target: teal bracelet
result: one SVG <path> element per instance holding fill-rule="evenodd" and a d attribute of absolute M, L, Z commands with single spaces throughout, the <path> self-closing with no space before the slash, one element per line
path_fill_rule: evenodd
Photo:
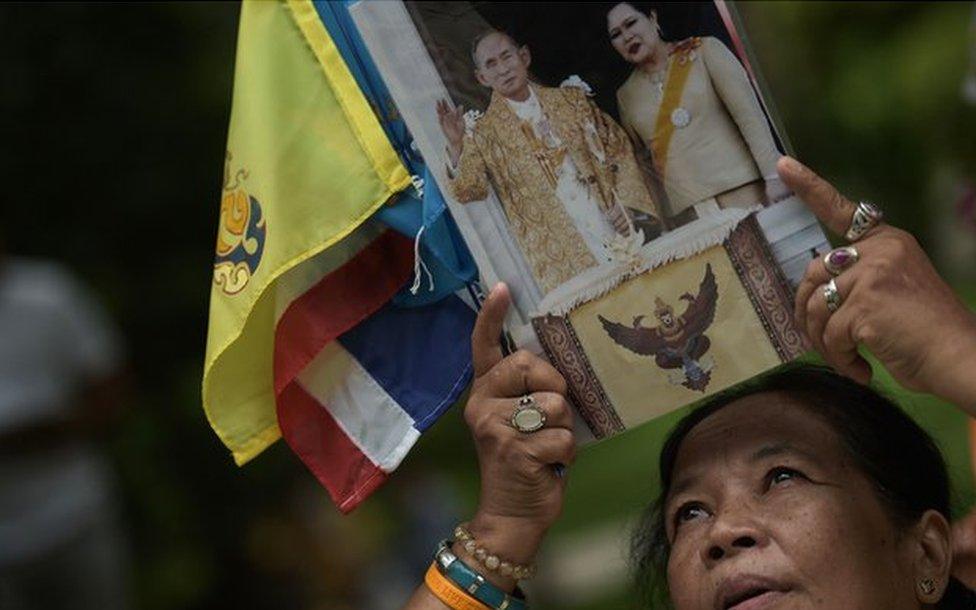
<path fill-rule="evenodd" d="M 527 610 L 528 607 L 520 590 L 516 587 L 515 596 L 506 593 L 487 580 L 468 566 L 451 551 L 452 540 L 444 540 L 439 545 L 435 554 L 435 563 L 442 574 L 471 596 L 495 610 Z"/>

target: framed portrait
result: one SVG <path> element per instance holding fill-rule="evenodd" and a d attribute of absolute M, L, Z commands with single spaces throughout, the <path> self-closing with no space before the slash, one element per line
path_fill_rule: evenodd
<path fill-rule="evenodd" d="M 603 438 L 659 416 L 799 356 L 807 349 L 792 322 L 792 291 L 810 260 L 830 248 L 817 221 L 776 176 L 775 161 L 787 151 L 783 130 L 776 127 L 731 6 L 723 2 L 655 3 L 547 3 L 363 1 L 350 5 L 351 15 L 487 283 L 507 282 L 515 305 L 507 323 L 516 345 L 544 354 L 568 380 L 572 401 L 593 437 Z"/>

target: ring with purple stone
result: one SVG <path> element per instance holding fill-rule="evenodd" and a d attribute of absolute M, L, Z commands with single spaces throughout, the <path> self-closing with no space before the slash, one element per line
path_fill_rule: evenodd
<path fill-rule="evenodd" d="M 827 253 L 823 258 L 823 263 L 826 269 L 832 276 L 839 276 L 843 271 L 852 266 L 859 260 L 859 254 L 855 247 L 851 246 L 847 246 L 834 249 Z"/>

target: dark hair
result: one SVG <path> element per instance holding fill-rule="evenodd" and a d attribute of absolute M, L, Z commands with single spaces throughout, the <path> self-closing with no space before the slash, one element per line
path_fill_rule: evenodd
<path fill-rule="evenodd" d="M 669 434 L 660 454 L 661 495 L 648 509 L 638 526 L 632 541 L 632 560 L 639 589 L 652 608 L 668 607 L 665 577 L 670 550 L 665 531 L 664 501 L 670 490 L 676 460 L 682 443 L 692 429 L 707 418 L 735 401 L 758 393 L 777 392 L 789 395 L 829 425 L 862 473 L 871 481 L 883 505 L 897 526 L 906 527 L 917 522 L 925 511 L 933 509 L 950 519 L 950 486 L 944 459 L 931 437 L 892 401 L 874 390 L 838 375 L 825 367 L 801 364 L 785 367 L 709 399 L 681 420 Z M 971 610 L 976 602 L 976 596 L 953 577 L 945 594 L 937 608 L 945 610 Z"/>
<path fill-rule="evenodd" d="M 612 1 L 602 3 L 605 8 L 605 13 L 609 14 L 610 11 L 622 4 L 627 5 L 643 15 L 649 17 L 653 14 L 654 18 L 657 20 L 660 28 L 660 21 L 662 10 L 661 2 L 645 2 L 624 0 Z"/>
<path fill-rule="evenodd" d="M 630 6 L 647 17 L 652 13 L 656 15 L 659 14 L 660 3 L 658 2 L 634 1 L 624 0 L 606 2 L 605 4 L 608 8 L 607 13 L 611 9 L 621 4 L 625 4 Z"/>

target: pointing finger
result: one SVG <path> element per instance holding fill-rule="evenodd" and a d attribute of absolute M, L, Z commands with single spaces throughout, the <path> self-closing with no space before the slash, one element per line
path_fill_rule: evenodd
<path fill-rule="evenodd" d="M 784 156 L 777 162 L 777 170 L 782 179 L 804 202 L 819 220 L 837 235 L 844 235 L 850 225 L 856 205 L 842 195 L 828 182 L 792 157 Z"/>

